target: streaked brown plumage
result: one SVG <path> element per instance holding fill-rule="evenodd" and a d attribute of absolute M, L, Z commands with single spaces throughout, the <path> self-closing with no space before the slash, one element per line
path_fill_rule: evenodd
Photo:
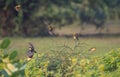
<path fill-rule="evenodd" d="M 73 38 L 74 40 L 78 40 L 78 33 L 74 32 L 76 33 L 73 33 Z"/>

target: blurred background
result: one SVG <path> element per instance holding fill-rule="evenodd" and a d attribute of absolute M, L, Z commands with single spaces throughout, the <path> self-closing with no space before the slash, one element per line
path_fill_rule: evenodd
<path fill-rule="evenodd" d="M 56 35 L 60 35 L 58 36 L 66 35 L 70 35 L 75 32 L 79 34 L 79 35 L 88 36 L 96 35 L 100 34 L 107 35 L 116 35 L 116 36 L 120 35 L 120 21 L 119 23 L 120 17 L 120 9 L 119 11 L 120 5 L 120 0 L 0 0 L 0 37 L 13 36 L 31 37 L 42 36 L 48 36 L 52 33 L 49 33 L 49 28 L 47 27 L 51 26 L 53 28 L 55 36 Z"/>

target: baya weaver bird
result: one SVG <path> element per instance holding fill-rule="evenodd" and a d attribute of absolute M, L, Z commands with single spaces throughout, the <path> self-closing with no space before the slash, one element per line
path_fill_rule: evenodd
<path fill-rule="evenodd" d="M 92 47 L 89 51 L 91 52 L 95 52 L 96 51 L 96 47 Z"/>
<path fill-rule="evenodd" d="M 32 43 L 29 43 L 29 48 L 27 52 L 27 56 L 30 58 L 32 58 L 34 54 L 35 52 L 36 54 L 36 52 Z"/>
<path fill-rule="evenodd" d="M 18 4 L 18 5 L 15 6 L 15 10 L 18 11 L 20 11 L 21 7 L 22 6 Z"/>
<path fill-rule="evenodd" d="M 49 33 L 50 35 L 54 35 L 54 31 L 53 33 L 54 28 L 51 26 L 48 27 Z"/>
<path fill-rule="evenodd" d="M 78 33 L 74 32 L 73 34 L 73 38 L 74 40 L 78 40 Z"/>

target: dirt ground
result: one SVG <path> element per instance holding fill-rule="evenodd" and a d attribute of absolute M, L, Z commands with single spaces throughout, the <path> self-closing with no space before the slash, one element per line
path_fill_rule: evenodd
<path fill-rule="evenodd" d="M 99 34 L 112 35 L 118 35 L 116 36 L 120 35 L 120 23 L 107 22 L 105 25 L 105 26 L 102 30 L 98 29 L 98 31 L 94 25 L 91 25 L 85 24 L 83 28 L 82 26 L 77 24 L 78 25 L 70 25 L 69 27 L 67 26 L 63 27 L 60 29 L 56 28 L 55 31 L 56 34 L 61 35 L 70 35 L 74 33 L 74 32 L 78 33 L 82 35 L 94 35 Z"/>

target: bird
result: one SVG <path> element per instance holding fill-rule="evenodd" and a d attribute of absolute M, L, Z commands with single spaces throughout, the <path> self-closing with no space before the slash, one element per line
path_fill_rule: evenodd
<path fill-rule="evenodd" d="M 53 31 L 53 27 L 51 26 L 49 26 L 49 31 Z"/>
<path fill-rule="evenodd" d="M 74 32 L 73 34 L 73 38 L 74 40 L 78 40 L 78 33 Z"/>
<path fill-rule="evenodd" d="M 21 7 L 21 5 L 19 4 L 15 6 L 15 10 L 18 11 L 20 11 Z"/>
<path fill-rule="evenodd" d="M 92 47 L 92 48 L 88 50 L 91 52 L 95 52 L 96 51 L 96 47 Z"/>
<path fill-rule="evenodd" d="M 27 54 L 28 57 L 31 58 L 33 57 L 34 53 L 36 53 L 36 52 L 32 43 L 29 43 L 29 48 L 26 54 Z"/>
<path fill-rule="evenodd" d="M 52 26 L 48 26 L 49 33 L 50 35 L 54 35 L 54 30 L 53 32 L 54 28 Z"/>

